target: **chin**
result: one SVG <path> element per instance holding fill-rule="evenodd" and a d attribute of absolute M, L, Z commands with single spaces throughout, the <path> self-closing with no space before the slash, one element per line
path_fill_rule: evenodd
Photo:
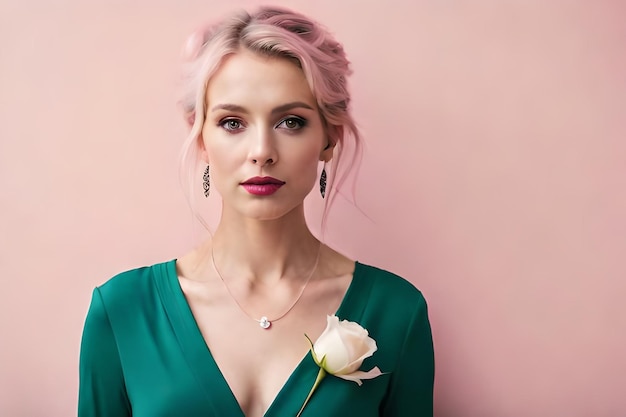
<path fill-rule="evenodd" d="M 272 221 L 277 220 L 302 213 L 303 215 L 303 201 L 299 201 L 295 204 L 288 205 L 284 204 L 264 204 L 254 205 L 257 207 L 251 207 L 249 206 L 238 210 L 240 216 L 251 220 L 264 221 Z"/>
<path fill-rule="evenodd" d="M 292 214 L 295 210 L 264 210 L 253 213 L 249 213 L 248 218 L 253 220 L 264 221 L 272 221 L 287 217 Z"/>

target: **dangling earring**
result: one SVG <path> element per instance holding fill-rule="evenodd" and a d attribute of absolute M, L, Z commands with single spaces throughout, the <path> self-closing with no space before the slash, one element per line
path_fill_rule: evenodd
<path fill-rule="evenodd" d="M 210 186 L 209 166 L 208 164 L 204 172 L 203 179 L 203 185 L 204 193 L 205 197 L 209 198 Z"/>
<path fill-rule="evenodd" d="M 326 187 L 327 181 L 327 175 L 325 169 L 326 163 L 324 163 L 324 166 L 321 173 L 320 180 L 320 191 L 322 198 L 325 198 Z"/>

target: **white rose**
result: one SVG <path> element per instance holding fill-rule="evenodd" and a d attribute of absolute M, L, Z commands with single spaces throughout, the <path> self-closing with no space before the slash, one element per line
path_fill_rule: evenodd
<path fill-rule="evenodd" d="M 327 316 L 327 327 L 312 347 L 312 352 L 315 362 L 328 373 L 343 379 L 353 381 L 359 385 L 363 384 L 361 379 L 371 379 L 383 374 L 377 366 L 366 372 L 358 370 L 365 359 L 371 356 L 377 349 L 376 341 L 369 336 L 368 331 L 356 323 L 345 320 L 340 321 L 337 316 Z"/>
<path fill-rule="evenodd" d="M 358 370 L 365 359 L 371 356 L 378 349 L 375 340 L 369 337 L 367 330 L 356 323 L 345 320 L 341 321 L 335 316 L 327 316 L 327 326 L 314 345 L 309 338 L 305 335 L 311 344 L 311 351 L 313 359 L 320 368 L 318 375 L 309 393 L 296 417 L 300 417 L 314 392 L 326 375 L 330 374 L 343 379 L 356 382 L 359 386 L 362 385 L 362 379 L 371 379 L 381 375 L 381 370 L 377 366 L 366 372 Z"/>

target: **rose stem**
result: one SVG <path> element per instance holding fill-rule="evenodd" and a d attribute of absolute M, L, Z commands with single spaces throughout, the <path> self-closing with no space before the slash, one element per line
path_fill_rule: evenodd
<path fill-rule="evenodd" d="M 298 413 L 296 417 L 300 417 L 304 409 L 311 397 L 313 393 L 316 389 L 322 380 L 326 375 L 325 369 L 320 367 L 320 371 L 318 373 L 317 377 L 313 386 L 305 400 L 304 403 Z"/>

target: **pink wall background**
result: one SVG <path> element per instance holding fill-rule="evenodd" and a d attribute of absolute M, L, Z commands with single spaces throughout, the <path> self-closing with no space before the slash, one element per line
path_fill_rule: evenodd
<path fill-rule="evenodd" d="M 331 216 L 326 240 L 351 256 L 401 273 L 423 290 L 429 302 L 437 355 L 436 417 L 626 416 L 626 305 L 626 25 L 626 7 L 618 1 L 378 1 L 294 0 L 281 3 L 311 14 L 329 26 L 344 43 L 354 64 L 354 107 L 368 144 L 360 179 L 359 207 L 370 219 L 340 199 Z M 202 234 L 186 207 L 177 176 L 177 153 L 185 132 L 174 102 L 179 50 L 185 35 L 202 22 L 232 7 L 217 1 L 18 1 L 0 0 L 0 416 L 66 416 L 75 415 L 79 340 L 92 288 L 121 270 L 173 258 L 188 250 Z M 314 198 L 309 209 L 316 220 L 320 206 Z"/>

